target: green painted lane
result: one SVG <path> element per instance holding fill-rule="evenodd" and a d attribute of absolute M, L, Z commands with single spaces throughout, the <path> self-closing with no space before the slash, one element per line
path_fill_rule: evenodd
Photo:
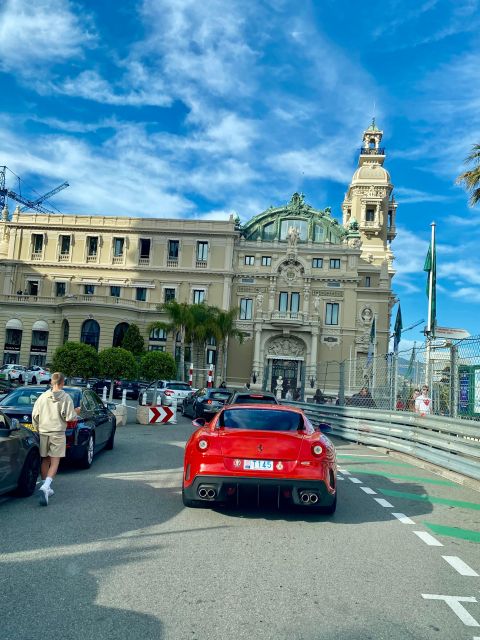
<path fill-rule="evenodd" d="M 441 479 L 421 477 L 404 475 L 400 474 L 395 474 L 387 472 L 365 469 L 359 469 L 355 468 L 354 473 L 357 474 L 364 474 L 378 476 L 383 476 L 387 478 L 392 478 L 402 480 L 410 481 L 418 483 L 433 484 L 448 486 L 457 488 L 459 486 L 454 483 L 450 481 Z"/>
<path fill-rule="evenodd" d="M 428 502 L 438 504 L 442 504 L 455 507 L 476 510 L 480 510 L 480 504 L 466 501 L 453 500 L 431 496 L 424 494 L 417 494 L 392 490 L 383 489 L 379 488 L 378 490 L 383 494 L 387 496 L 410 500 Z"/>
<path fill-rule="evenodd" d="M 440 535 L 462 539 L 477 543 L 480 543 L 480 532 L 472 530 L 455 527 L 451 527 L 427 522 L 424 521 L 423 524 L 427 527 L 433 532 Z"/>
<path fill-rule="evenodd" d="M 359 462 L 367 464 L 373 464 L 392 465 L 401 467 L 405 467 L 414 468 L 414 465 L 408 463 L 397 461 L 399 462 L 389 459 L 373 458 L 349 456 L 337 454 L 337 459 L 342 458 L 340 464 L 347 467 L 350 463 L 355 464 Z"/>

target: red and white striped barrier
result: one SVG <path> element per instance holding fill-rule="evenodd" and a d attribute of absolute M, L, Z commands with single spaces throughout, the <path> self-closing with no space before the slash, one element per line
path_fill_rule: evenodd
<path fill-rule="evenodd" d="M 207 385 L 207 387 L 211 388 L 213 385 L 213 371 L 211 367 L 208 372 Z"/>
<path fill-rule="evenodd" d="M 189 375 L 189 380 L 188 382 L 191 387 L 193 386 L 193 363 L 190 364 Z"/>

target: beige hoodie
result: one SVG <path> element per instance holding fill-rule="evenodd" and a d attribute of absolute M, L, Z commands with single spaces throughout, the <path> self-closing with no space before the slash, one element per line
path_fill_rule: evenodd
<path fill-rule="evenodd" d="M 48 390 L 39 396 L 34 405 L 32 412 L 32 421 L 40 433 L 57 433 L 66 431 L 66 422 L 73 420 L 77 417 L 71 397 L 63 390 L 57 391 Z"/>

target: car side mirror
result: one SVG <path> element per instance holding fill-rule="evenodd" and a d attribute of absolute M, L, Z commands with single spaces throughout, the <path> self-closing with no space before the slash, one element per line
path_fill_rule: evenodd
<path fill-rule="evenodd" d="M 110 411 L 114 412 L 116 409 L 116 405 L 113 403 L 107 403 L 106 406 L 106 408 Z"/>
<path fill-rule="evenodd" d="M 193 426 L 197 427 L 198 428 L 204 427 L 207 422 L 205 418 L 198 418 L 192 421 Z"/>
<path fill-rule="evenodd" d="M 320 431 L 324 433 L 328 433 L 332 432 L 332 426 L 326 423 L 319 423 L 318 427 Z"/>
<path fill-rule="evenodd" d="M 10 430 L 12 431 L 16 431 L 20 429 L 20 424 L 19 420 L 15 418 L 11 418 L 10 423 Z"/>

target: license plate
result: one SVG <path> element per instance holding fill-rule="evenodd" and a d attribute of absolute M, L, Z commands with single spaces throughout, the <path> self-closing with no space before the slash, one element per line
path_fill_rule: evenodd
<path fill-rule="evenodd" d="M 267 460 L 244 460 L 244 469 L 247 470 L 272 471 L 273 469 L 273 461 Z"/>
<path fill-rule="evenodd" d="M 35 431 L 36 433 L 37 429 L 31 424 L 33 423 L 22 423 L 22 426 L 32 431 Z"/>

